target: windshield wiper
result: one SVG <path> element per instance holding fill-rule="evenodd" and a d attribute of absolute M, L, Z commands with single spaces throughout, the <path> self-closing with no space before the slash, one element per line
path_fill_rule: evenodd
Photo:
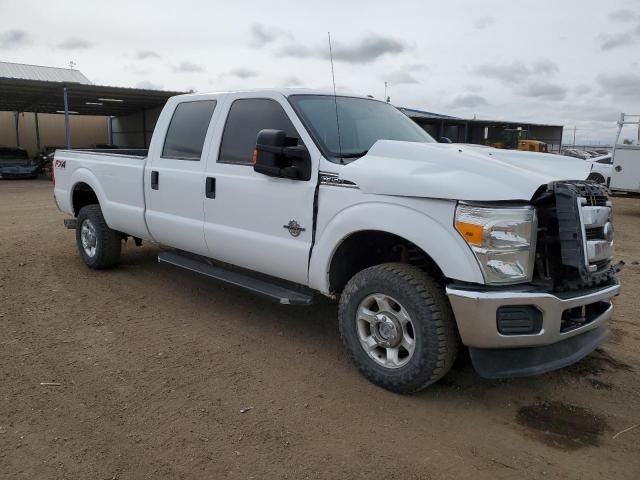
<path fill-rule="evenodd" d="M 352 153 L 345 153 L 338 155 L 338 158 L 358 158 L 363 156 L 367 154 L 369 150 L 364 150 L 364 151 Z"/>

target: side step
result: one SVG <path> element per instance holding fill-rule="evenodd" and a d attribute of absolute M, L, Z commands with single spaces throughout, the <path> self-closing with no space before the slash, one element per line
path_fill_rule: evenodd
<path fill-rule="evenodd" d="M 168 264 L 188 270 L 214 279 L 229 284 L 240 287 L 261 295 L 265 296 L 282 304 L 299 305 L 309 305 L 313 303 L 313 295 L 309 292 L 294 289 L 279 285 L 257 276 L 258 274 L 251 275 L 243 272 L 226 269 L 203 262 L 187 256 L 172 252 L 162 252 L 158 254 L 158 262 Z"/>

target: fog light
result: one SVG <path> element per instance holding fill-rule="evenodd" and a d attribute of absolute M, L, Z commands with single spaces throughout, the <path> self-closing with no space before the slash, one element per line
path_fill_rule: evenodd
<path fill-rule="evenodd" d="M 527 335 L 536 334 L 540 332 L 542 328 L 542 312 L 532 305 L 517 305 L 515 306 L 503 306 L 498 308 L 496 312 L 497 326 L 498 332 L 503 335 Z"/>

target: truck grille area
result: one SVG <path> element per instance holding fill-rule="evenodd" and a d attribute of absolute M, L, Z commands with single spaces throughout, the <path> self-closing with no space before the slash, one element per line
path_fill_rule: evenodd
<path fill-rule="evenodd" d="M 581 327 L 590 323 L 596 319 L 606 311 L 610 306 L 609 302 L 602 301 L 580 307 L 576 307 L 571 309 L 565 310 L 562 314 L 560 330 L 563 333 L 568 332 Z"/>
<path fill-rule="evenodd" d="M 564 181 L 552 183 L 539 191 L 533 202 L 537 209 L 539 229 L 537 243 L 535 277 L 537 281 L 546 283 L 555 291 L 575 290 L 599 286 L 610 281 L 615 273 L 611 265 L 613 253 L 613 225 L 611 221 L 611 207 L 605 186 L 585 181 Z"/>

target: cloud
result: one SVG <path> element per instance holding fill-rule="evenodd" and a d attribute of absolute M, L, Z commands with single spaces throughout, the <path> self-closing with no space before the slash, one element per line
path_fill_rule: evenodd
<path fill-rule="evenodd" d="M 636 12 L 626 9 L 621 9 L 614 11 L 610 12 L 608 16 L 611 20 L 624 22 L 638 20 L 639 16 Z"/>
<path fill-rule="evenodd" d="M 269 44 L 279 39 L 293 39 L 293 36 L 288 32 L 279 28 L 267 27 L 258 23 L 254 23 L 250 30 L 251 39 L 250 44 L 255 47 L 261 47 L 267 44 Z"/>
<path fill-rule="evenodd" d="M 404 70 L 423 71 L 427 71 L 429 70 L 429 66 L 425 64 L 421 63 L 411 63 L 409 64 L 405 64 L 401 66 L 401 69 Z"/>
<path fill-rule="evenodd" d="M 313 56 L 320 56 L 310 48 L 301 45 L 295 44 L 290 44 L 282 47 L 277 52 L 279 55 L 292 57 L 297 58 L 307 58 Z"/>
<path fill-rule="evenodd" d="M 538 74 L 550 74 L 558 72 L 558 66 L 552 61 L 548 59 L 543 59 L 534 63 L 532 68 L 532 72 Z"/>
<path fill-rule="evenodd" d="M 589 85 L 583 84 L 576 86 L 575 90 L 578 95 L 584 95 L 590 93 L 592 89 Z"/>
<path fill-rule="evenodd" d="M 400 41 L 393 38 L 375 34 L 371 34 L 358 40 L 352 44 L 347 44 L 340 42 L 333 42 L 333 60 L 356 64 L 369 63 L 384 55 L 401 53 L 407 50 L 407 46 Z M 279 55 L 300 58 L 329 58 L 329 53 L 328 46 L 309 47 L 297 44 L 290 44 L 282 47 L 278 50 Z"/>
<path fill-rule="evenodd" d="M 200 65 L 193 63 L 189 61 L 182 61 L 181 63 L 175 66 L 172 66 L 172 69 L 174 72 L 185 73 L 203 72 L 204 68 Z"/>
<path fill-rule="evenodd" d="M 611 75 L 605 74 L 601 74 L 596 77 L 596 80 L 600 86 L 604 88 L 607 93 L 615 97 L 625 97 L 635 99 L 637 98 L 640 92 L 640 75 L 631 73 L 626 73 L 624 74 L 617 74 Z"/>
<path fill-rule="evenodd" d="M 238 78 L 245 79 L 252 78 L 258 76 L 259 74 L 258 72 L 250 69 L 239 67 L 231 70 L 230 75 L 234 76 Z"/>
<path fill-rule="evenodd" d="M 13 29 L 15 30 L 10 30 L 0 33 L 0 49 L 10 49 L 17 48 L 23 46 L 28 45 L 31 41 L 29 34 L 25 30 Z"/>
<path fill-rule="evenodd" d="M 148 80 L 143 80 L 145 81 L 141 81 L 136 84 L 136 88 L 143 89 L 157 90 L 161 90 L 163 89 L 163 85 L 161 84 L 152 82 Z"/>
<path fill-rule="evenodd" d="M 350 63 L 369 63 L 386 54 L 397 54 L 406 51 L 406 45 L 400 41 L 390 37 L 372 34 L 358 41 L 351 45 L 347 45 L 336 42 L 333 51 L 334 59 L 344 61 Z"/>
<path fill-rule="evenodd" d="M 483 30 L 487 27 L 494 23 L 495 23 L 495 18 L 490 16 L 484 16 L 477 19 L 473 22 L 474 27 L 479 30 Z"/>
<path fill-rule="evenodd" d="M 516 90 L 516 93 L 522 96 L 553 100 L 560 100 L 564 98 L 567 92 L 566 88 L 552 83 L 541 81 L 534 81 L 523 87 Z"/>
<path fill-rule="evenodd" d="M 621 32 L 623 33 L 609 34 L 602 34 L 599 36 L 600 42 L 600 49 L 606 51 L 612 50 L 616 48 L 628 46 L 634 44 L 635 40 L 632 34 L 628 32 Z"/>
<path fill-rule="evenodd" d="M 577 118 L 580 123 L 589 122 L 601 122 L 610 125 L 615 125 L 615 121 L 619 116 L 620 108 L 609 101 L 604 102 L 592 101 L 581 103 L 572 102 L 561 103 L 554 107 L 558 115 L 565 120 L 565 124 L 575 123 Z"/>
<path fill-rule="evenodd" d="M 502 65 L 488 64 L 477 66 L 475 70 L 479 75 L 497 79 L 504 83 L 517 83 L 522 81 L 529 77 L 530 71 L 522 61 L 515 61 L 508 65 Z"/>
<path fill-rule="evenodd" d="M 487 100 L 483 97 L 477 94 L 473 94 L 464 94 L 456 96 L 453 100 L 448 106 L 450 108 L 473 108 L 486 105 L 488 104 Z"/>
<path fill-rule="evenodd" d="M 93 44 L 86 40 L 78 38 L 68 38 L 58 44 L 57 48 L 65 50 L 85 50 L 93 46 Z"/>
<path fill-rule="evenodd" d="M 136 57 L 137 59 L 142 60 L 153 58 L 160 58 L 160 55 L 156 52 L 152 50 L 143 50 L 137 52 Z"/>
<path fill-rule="evenodd" d="M 304 82 L 298 77 L 294 75 L 283 78 L 280 84 L 285 87 L 299 87 L 304 85 Z"/>
<path fill-rule="evenodd" d="M 404 71 L 398 71 L 388 74 L 383 78 L 392 85 L 411 84 L 419 84 L 418 80 L 408 73 Z"/>
<path fill-rule="evenodd" d="M 525 81 L 535 75 L 549 75 L 558 72 L 558 66 L 552 61 L 548 59 L 542 59 L 533 63 L 531 68 L 527 67 L 522 61 L 515 61 L 510 64 L 504 65 L 488 64 L 480 65 L 475 68 L 475 72 L 483 76 L 496 79 L 508 85 Z"/>

